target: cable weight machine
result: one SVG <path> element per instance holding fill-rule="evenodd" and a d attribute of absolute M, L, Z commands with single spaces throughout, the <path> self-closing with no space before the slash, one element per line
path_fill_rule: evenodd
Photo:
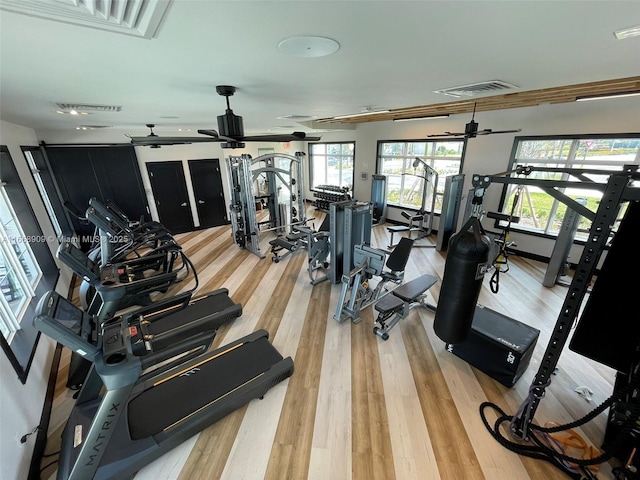
<path fill-rule="evenodd" d="M 292 233 L 294 226 L 306 224 L 304 199 L 303 152 L 296 152 L 294 156 L 278 153 L 262 155 L 254 159 L 249 155 L 231 156 L 226 159 L 229 176 L 231 197 L 230 214 L 234 241 L 240 248 L 245 248 L 261 258 L 266 256 L 260 252 L 260 231 L 274 231 L 279 235 L 287 232 Z M 268 210 L 268 220 L 260 223 L 257 218 L 257 204 L 265 202 Z"/>
<path fill-rule="evenodd" d="M 438 172 L 419 157 L 415 157 L 413 164 L 414 170 L 421 166 L 425 172 L 421 175 L 417 174 L 413 175 L 423 181 L 421 206 L 419 211 L 412 215 L 404 211 L 400 214 L 409 221 L 408 225 L 402 225 L 387 227 L 391 235 L 389 248 L 395 247 L 393 240 L 393 234 L 408 231 L 409 237 L 418 240 L 427 237 L 432 233 L 439 176 Z M 414 247 L 435 247 L 435 245 L 425 244 L 415 244 Z M 427 202 L 430 197 L 430 205 L 427 211 Z M 413 232 L 417 234 L 413 238 Z"/>

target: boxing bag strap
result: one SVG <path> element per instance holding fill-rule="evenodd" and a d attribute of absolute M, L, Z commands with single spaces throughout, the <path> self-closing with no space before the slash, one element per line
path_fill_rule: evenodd
<path fill-rule="evenodd" d="M 482 242 L 482 236 L 487 234 L 486 233 L 479 218 L 475 216 L 471 216 L 460 229 L 461 232 L 472 231 L 474 235 L 475 241 Z"/>

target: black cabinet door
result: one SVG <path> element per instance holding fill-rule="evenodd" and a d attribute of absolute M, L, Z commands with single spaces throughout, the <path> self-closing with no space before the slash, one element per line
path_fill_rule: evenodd
<path fill-rule="evenodd" d="M 93 153 L 92 158 L 93 165 L 105 200 L 111 200 L 133 221 L 139 220 L 143 217 L 150 218 L 148 208 L 146 195 L 143 186 L 140 172 L 134 150 L 130 148 L 111 147 L 99 150 Z"/>
<path fill-rule="evenodd" d="M 148 215 L 148 205 L 135 152 L 133 146 L 92 147 L 45 147 L 53 175 L 59 187 L 62 202 L 69 202 L 83 214 L 88 207 L 90 198 L 95 197 L 105 204 L 109 200 L 116 203 L 131 220 L 137 220 L 143 215 Z M 79 222 L 76 218 L 72 218 L 73 227 L 77 234 L 86 235 L 93 233 L 93 225 Z"/>
<path fill-rule="evenodd" d="M 188 164 L 196 202 L 196 206 L 200 222 L 200 227 L 205 228 L 223 225 L 228 223 L 226 212 L 224 195 L 221 175 L 219 159 L 204 159 L 200 160 L 189 160 Z"/>
<path fill-rule="evenodd" d="M 181 161 L 168 161 L 164 162 L 150 162 L 146 164 L 160 222 L 173 234 L 181 233 L 194 230 L 194 226 L 183 167 Z"/>

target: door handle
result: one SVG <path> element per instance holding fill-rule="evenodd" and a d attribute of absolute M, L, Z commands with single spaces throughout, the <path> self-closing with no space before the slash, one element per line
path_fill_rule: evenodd
<path fill-rule="evenodd" d="M 183 202 L 181 205 L 182 207 L 186 207 L 187 206 L 187 202 Z"/>
<path fill-rule="evenodd" d="M 206 201 L 198 200 L 199 205 L 200 204 L 204 204 L 205 202 Z"/>

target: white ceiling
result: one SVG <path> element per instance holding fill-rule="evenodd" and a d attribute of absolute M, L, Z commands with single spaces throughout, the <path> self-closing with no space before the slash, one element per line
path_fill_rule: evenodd
<path fill-rule="evenodd" d="M 364 108 L 398 108 L 447 102 L 453 99 L 432 91 L 489 80 L 500 80 L 516 85 L 518 92 L 640 75 L 640 37 L 617 41 L 613 31 L 640 24 L 640 1 L 257 1 L 174 0 L 169 6 L 154 38 L 148 39 L 0 10 L 0 115 L 3 120 L 39 130 L 72 130 L 81 124 L 114 126 L 142 134 L 145 123 L 155 123 L 159 132 L 175 131 L 179 128 L 217 128 L 216 117 L 225 111 L 225 99 L 216 94 L 215 85 L 225 84 L 239 87 L 230 101 L 235 114 L 243 116 L 246 133 L 286 132 L 306 129 L 294 121 L 277 118 L 289 115 L 325 117 L 361 112 Z M 318 35 L 333 38 L 341 45 L 339 51 L 327 57 L 307 58 L 286 56 L 276 49 L 279 42 L 293 35 Z M 122 106 L 121 111 L 78 116 L 55 114 L 58 102 Z M 61 0 L 29 0 L 30 4 L 49 3 Z M 16 0 L 0 0 L 0 8 L 8 5 Z"/>

